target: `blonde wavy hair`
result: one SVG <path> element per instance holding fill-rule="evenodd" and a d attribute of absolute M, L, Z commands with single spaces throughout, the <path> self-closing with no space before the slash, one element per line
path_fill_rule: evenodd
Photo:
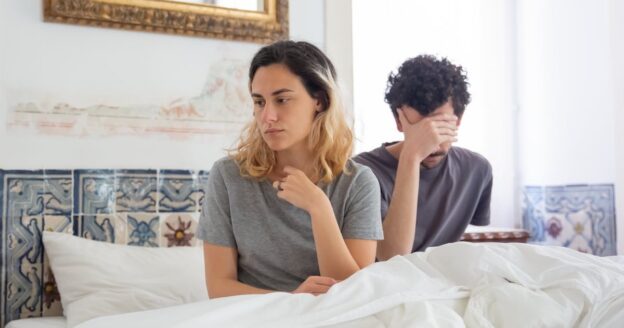
<path fill-rule="evenodd" d="M 249 75 L 250 85 L 256 72 L 259 68 L 273 64 L 283 64 L 288 67 L 291 72 L 299 77 L 310 96 L 320 101 L 323 108 L 314 118 L 312 128 L 307 140 L 308 147 L 314 157 L 314 174 L 322 182 L 329 183 L 342 172 L 349 173 L 346 164 L 352 153 L 354 136 L 351 129 L 347 122 L 345 110 L 337 86 L 335 69 L 330 60 L 315 46 L 307 42 L 279 41 L 259 50 L 252 60 Z M 241 175 L 259 179 L 265 178 L 274 168 L 276 164 L 276 155 L 267 145 L 256 122 L 252 120 L 246 127 L 240 137 L 237 147 L 230 151 L 230 156 L 238 164 Z"/>

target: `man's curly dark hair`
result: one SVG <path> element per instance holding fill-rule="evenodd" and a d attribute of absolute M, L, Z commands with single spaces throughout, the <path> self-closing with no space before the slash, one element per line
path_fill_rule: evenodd
<path fill-rule="evenodd" d="M 396 110 L 405 104 L 415 109 L 423 116 L 427 116 L 450 99 L 456 116 L 461 117 L 467 105 L 470 101 L 470 95 L 467 89 L 468 82 L 464 71 L 461 66 L 455 66 L 445 58 L 439 59 L 431 55 L 422 55 L 409 59 L 403 63 L 395 74 L 391 73 L 388 78 L 385 100 L 390 106 L 395 118 L 399 118 Z"/>

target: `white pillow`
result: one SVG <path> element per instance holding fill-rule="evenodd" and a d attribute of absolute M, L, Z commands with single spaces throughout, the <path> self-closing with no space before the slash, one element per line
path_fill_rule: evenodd
<path fill-rule="evenodd" d="M 71 328 L 80 323 L 96 317 L 159 308 L 208 299 L 205 281 L 203 256 L 201 247 L 156 248 L 120 245 L 90 240 L 62 233 L 44 231 L 43 241 L 58 288 L 67 321 L 67 326 Z"/>

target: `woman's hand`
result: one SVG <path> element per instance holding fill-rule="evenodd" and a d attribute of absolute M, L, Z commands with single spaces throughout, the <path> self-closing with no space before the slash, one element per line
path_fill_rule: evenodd
<path fill-rule="evenodd" d="M 295 289 L 292 293 L 310 293 L 314 295 L 318 295 L 326 293 L 333 285 L 338 282 L 334 279 L 329 277 L 317 276 L 309 276 L 306 280 Z"/>
<path fill-rule="evenodd" d="M 327 197 L 322 190 L 309 179 L 304 172 L 295 168 L 288 166 L 284 168 L 285 177 L 277 181 L 273 181 L 273 187 L 278 190 L 277 195 L 278 197 L 287 201 L 295 206 L 305 210 L 310 213 L 312 209 L 325 201 L 328 201 Z"/>

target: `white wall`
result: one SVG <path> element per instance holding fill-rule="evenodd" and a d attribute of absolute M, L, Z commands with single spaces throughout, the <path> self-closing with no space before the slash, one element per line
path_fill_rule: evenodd
<path fill-rule="evenodd" d="M 519 29 L 519 79 L 521 123 L 521 166 L 523 170 L 525 184 L 554 185 L 581 183 L 615 183 L 615 138 L 613 122 L 615 113 L 611 74 L 613 68 L 610 47 L 608 1 L 566 0 L 546 1 L 518 1 Z"/>
<path fill-rule="evenodd" d="M 611 38 L 613 67 L 613 84 L 612 91 L 615 96 L 615 118 L 613 122 L 615 133 L 616 197 L 616 217 L 619 213 L 617 238 L 618 240 L 618 254 L 624 254 L 624 91 L 624 59 L 624 23 L 624 2 L 617 0 L 609 0 L 610 23 L 609 28 Z"/>
<path fill-rule="evenodd" d="M 333 63 L 337 71 L 338 79 L 338 83 L 342 93 L 344 104 L 352 119 L 353 111 L 353 36 L 352 13 L 352 0 L 342 0 L 338 1 L 326 0 L 325 11 L 325 26 L 326 53 Z"/>
<path fill-rule="evenodd" d="M 509 36 L 513 31 L 512 2 L 491 0 L 465 1 L 448 0 L 430 1 L 397 0 L 381 5 L 377 2 L 353 1 L 354 104 L 356 119 L 356 131 L 361 139 L 357 146 L 357 152 L 377 148 L 383 141 L 401 140 L 388 105 L 383 101 L 388 74 L 396 69 L 405 59 L 422 54 L 432 54 L 447 57 L 453 62 L 463 66 L 468 76 L 473 101 L 467 107 L 460 130 L 458 146 L 469 148 L 482 154 L 492 163 L 495 180 L 492 203 L 492 226 L 520 226 L 520 221 L 515 219 L 519 210 L 516 200 L 514 136 L 514 90 L 511 86 L 514 80 L 513 59 L 513 44 Z"/>
<path fill-rule="evenodd" d="M 209 68 L 225 58 L 248 62 L 259 47 L 257 44 L 201 38 L 60 24 L 44 23 L 42 19 L 42 0 L 21 0 L 17 1 L 0 1 L 0 154 L 0 169 L 78 168 L 179 168 L 202 169 L 210 168 L 214 160 L 224 155 L 223 148 L 232 144 L 238 135 L 239 130 L 225 136 L 211 136 L 179 141 L 165 136 L 145 138 L 135 137 L 88 137 L 84 138 L 38 135 L 33 133 L 19 133 L 7 130 L 6 123 L 9 107 L 21 101 L 59 102 L 64 101 L 76 106 L 88 106 L 102 103 L 121 106 L 152 104 L 167 104 L 176 99 L 195 96 L 200 93 L 209 75 Z M 290 29 L 293 38 L 310 41 L 324 48 L 324 1 L 311 1 L 293 0 L 290 4 Z"/>

